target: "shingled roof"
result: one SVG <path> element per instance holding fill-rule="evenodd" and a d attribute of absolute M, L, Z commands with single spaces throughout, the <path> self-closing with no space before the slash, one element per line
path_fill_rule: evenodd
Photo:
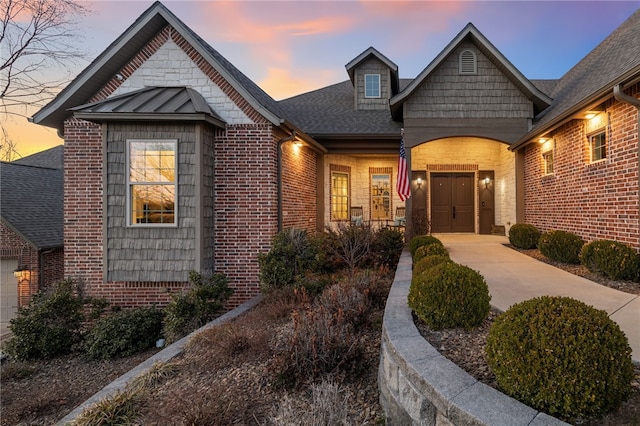
<path fill-rule="evenodd" d="M 357 110 L 354 106 L 354 88 L 350 80 L 346 81 L 280 101 L 280 106 L 290 121 L 313 137 L 339 137 L 360 135 L 364 137 L 372 135 L 386 136 L 398 138 L 402 123 L 393 120 L 388 109 L 380 110 Z M 400 86 L 401 90 L 412 81 L 409 79 L 400 79 Z"/>
<path fill-rule="evenodd" d="M 54 147 L 28 156 L 14 161 L 11 163 L 15 164 L 57 169 L 64 169 L 64 145 L 59 145 Z"/>
<path fill-rule="evenodd" d="M 527 143 L 534 137 L 544 133 L 561 124 L 579 112 L 589 108 L 613 96 L 613 87 L 618 84 L 625 84 L 629 79 L 634 80 L 640 75 L 640 10 L 638 10 L 560 79 L 550 93 L 553 100 L 552 105 L 536 116 L 532 130 L 522 137 L 511 149 L 515 149 Z"/>
<path fill-rule="evenodd" d="M 63 247 L 63 170 L 59 168 L 48 168 L 5 162 L 0 163 L 0 214 L 2 221 L 19 234 L 28 242 L 38 249 L 45 249 Z"/>

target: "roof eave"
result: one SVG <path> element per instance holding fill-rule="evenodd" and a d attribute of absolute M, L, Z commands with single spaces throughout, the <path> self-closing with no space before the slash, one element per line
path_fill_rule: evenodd
<path fill-rule="evenodd" d="M 287 120 L 283 120 L 282 126 L 287 128 L 293 132 L 312 148 L 315 151 L 322 154 L 326 154 L 328 152 L 326 148 L 319 143 L 311 136 L 303 131 L 291 122 Z"/>
<path fill-rule="evenodd" d="M 613 97 L 613 87 L 619 84 L 631 85 L 640 81 L 640 65 L 628 71 L 620 77 L 609 83 L 603 87 L 553 119 L 539 127 L 535 127 L 515 143 L 509 147 L 509 151 L 515 151 L 533 142 L 542 135 L 550 132 L 574 119 L 578 118 L 577 115 Z"/>
<path fill-rule="evenodd" d="M 385 140 L 400 139 L 400 132 L 396 133 L 374 133 L 370 134 L 362 133 L 316 133 L 313 137 L 324 139 L 339 139 L 360 140 L 364 139 L 369 140 Z"/>
<path fill-rule="evenodd" d="M 148 113 L 126 112 L 119 113 L 117 112 L 75 112 L 74 117 L 88 121 L 98 123 L 113 121 L 193 121 L 206 122 L 222 129 L 226 128 L 226 123 L 223 121 L 205 113 Z"/>

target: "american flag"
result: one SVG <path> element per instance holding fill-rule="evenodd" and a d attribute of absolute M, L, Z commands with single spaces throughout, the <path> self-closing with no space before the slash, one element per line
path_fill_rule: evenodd
<path fill-rule="evenodd" d="M 408 174 L 407 166 L 406 155 L 403 136 L 402 135 L 400 145 L 400 154 L 398 162 L 397 186 L 397 190 L 400 200 L 403 201 L 411 197 L 410 184 Z"/>

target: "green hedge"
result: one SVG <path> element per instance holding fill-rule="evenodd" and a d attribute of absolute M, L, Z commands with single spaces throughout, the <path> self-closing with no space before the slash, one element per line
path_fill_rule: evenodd
<path fill-rule="evenodd" d="M 580 264 L 579 256 L 584 242 L 580 237 L 570 232 L 558 230 L 552 230 L 542 234 L 538 242 L 538 247 L 541 253 L 550 259 L 563 263 L 574 264 Z"/>
<path fill-rule="evenodd" d="M 533 225 L 523 223 L 513 224 L 509 230 L 509 241 L 514 246 L 521 249 L 532 249 L 537 247 L 538 241 L 542 233 Z"/>
<path fill-rule="evenodd" d="M 109 359 L 129 356 L 153 347 L 161 335 L 163 324 L 163 312 L 155 307 L 137 308 L 120 311 L 98 320 L 94 326 L 87 335 L 84 344 L 85 353 L 92 359 Z"/>
<path fill-rule="evenodd" d="M 640 258 L 635 250 L 631 246 L 616 241 L 608 240 L 598 240 L 585 244 L 582 248 L 579 256 L 581 263 L 591 271 L 600 273 L 614 280 L 631 280 L 638 281 L 640 278 Z"/>
<path fill-rule="evenodd" d="M 409 248 L 412 258 L 415 254 L 418 248 L 422 246 L 433 244 L 443 245 L 441 241 L 437 238 L 433 236 L 429 235 L 422 235 L 414 237 L 410 240 L 409 244 Z"/>

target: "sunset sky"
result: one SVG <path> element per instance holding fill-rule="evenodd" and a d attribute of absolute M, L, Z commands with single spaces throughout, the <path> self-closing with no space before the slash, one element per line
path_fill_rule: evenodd
<path fill-rule="evenodd" d="M 548 79 L 559 78 L 640 7 L 640 1 L 372 1 L 203 1 L 163 1 L 174 14 L 274 98 L 279 100 L 348 79 L 344 66 L 371 45 L 399 66 L 400 78 L 415 78 L 467 23 L 471 22 L 529 79 Z M 93 60 L 135 20 L 153 1 L 109 1 L 85 2 L 94 11 L 82 20 L 80 28 L 84 38 L 77 43 L 89 52 L 89 60 Z M 17 143 L 17 151 L 23 156 L 63 143 L 54 130 L 28 123 L 25 118 L 8 122 L 9 133 Z M 76 68 L 75 75 L 88 65 L 88 61 Z M 30 117 L 36 109 L 26 112 Z"/>

